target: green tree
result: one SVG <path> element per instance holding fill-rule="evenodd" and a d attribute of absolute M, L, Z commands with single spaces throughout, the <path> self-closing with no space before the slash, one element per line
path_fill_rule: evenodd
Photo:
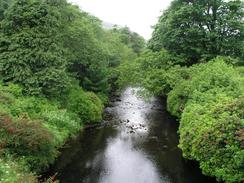
<path fill-rule="evenodd" d="M 116 82 L 117 76 L 114 70 L 117 67 L 124 61 L 134 59 L 141 50 L 145 41 L 138 35 L 129 31 L 124 31 L 124 29 L 120 29 L 104 30 L 102 27 L 101 20 L 85 12 L 81 11 L 78 7 L 68 4 L 60 8 L 62 13 L 62 28 L 60 34 L 60 40 L 66 49 L 66 56 L 68 63 L 68 71 L 73 74 L 74 77 L 80 81 L 80 85 L 86 90 L 98 93 L 107 93 L 111 90 L 111 86 L 115 87 L 114 83 Z"/>
<path fill-rule="evenodd" d="M 0 21 L 3 20 L 4 16 L 4 12 L 8 9 L 9 6 L 12 2 L 12 0 L 0 0 Z"/>
<path fill-rule="evenodd" d="M 62 47 L 60 44 L 57 36 L 59 27 L 60 15 L 56 8 L 43 1 L 20 0 L 16 0 L 6 13 L 5 19 L 2 21 L 1 28 L 0 49 L 1 53 L 0 58 L 0 69 L 4 82 L 8 82 L 12 81 L 20 84 L 25 87 L 25 92 L 31 94 L 43 94 L 50 97 L 54 96 L 58 96 L 65 93 L 68 87 L 69 80 L 65 70 L 66 61 L 64 58 L 64 52 Z"/>
<path fill-rule="evenodd" d="M 174 0 L 171 5 L 163 14 L 159 19 L 159 21 L 155 27 L 152 38 L 149 42 L 148 47 L 154 51 L 158 51 L 163 48 L 168 49 L 172 54 L 181 55 L 189 59 L 185 64 L 192 64 L 197 62 L 201 59 L 207 59 L 212 58 L 218 55 L 230 56 L 243 58 L 244 48 L 243 42 L 244 40 L 244 27 L 243 20 L 244 16 L 243 7 L 243 2 L 239 0 L 228 1 L 220 0 Z"/>
<path fill-rule="evenodd" d="M 120 28 L 116 26 L 113 28 L 113 32 L 118 33 L 122 42 L 123 43 L 133 50 L 134 52 L 138 54 L 142 52 L 145 47 L 145 42 L 144 38 L 140 36 L 140 35 L 135 32 L 133 32 L 127 27 Z"/>
<path fill-rule="evenodd" d="M 102 92 L 106 93 L 109 89 L 107 78 L 108 61 L 106 53 L 103 47 L 103 43 L 100 38 L 103 37 L 103 31 L 101 25 L 101 21 L 95 17 L 85 12 L 81 11 L 78 7 L 68 4 L 67 5 L 59 7 L 61 13 L 62 19 L 61 26 L 62 28 L 59 34 L 60 39 L 59 40 L 65 49 L 65 57 L 67 60 L 68 65 L 67 66 L 68 70 L 74 77 L 80 81 L 80 85 L 85 89 L 91 91 L 98 92 Z"/>

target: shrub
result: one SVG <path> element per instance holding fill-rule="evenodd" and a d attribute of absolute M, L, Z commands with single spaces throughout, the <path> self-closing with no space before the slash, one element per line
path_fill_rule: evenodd
<path fill-rule="evenodd" d="M 11 94 L 15 96 L 16 97 L 22 96 L 22 88 L 19 86 L 15 84 L 11 83 L 5 84 L 4 86 L 0 81 L 0 91 L 2 92 Z"/>
<path fill-rule="evenodd" d="M 22 118 L 14 120 L 11 116 L 1 113 L 0 114 L 0 131 L 1 147 L 10 153 L 15 154 L 22 157 L 23 156 L 26 162 L 30 165 L 31 169 L 38 171 L 42 170 L 47 167 L 51 163 L 52 163 L 57 155 L 57 151 L 55 147 L 54 136 L 49 132 L 50 131 L 43 126 L 41 121 L 35 121 L 28 119 L 28 116 L 23 116 Z"/>
<path fill-rule="evenodd" d="M 225 59 L 219 57 L 205 64 L 196 65 L 188 69 L 189 71 L 189 77 L 178 83 L 168 95 L 168 110 L 174 115 L 181 118 L 179 131 L 180 137 L 180 143 L 179 147 L 182 149 L 184 157 L 199 161 L 201 169 L 205 175 L 215 176 L 218 180 L 222 180 L 226 182 L 243 182 L 244 173 L 244 150 L 243 152 L 244 143 L 243 128 L 244 130 L 243 111 L 244 107 L 243 88 L 241 84 L 241 76 L 236 70 L 236 69 L 226 63 Z"/>
<path fill-rule="evenodd" d="M 149 50 L 145 50 L 141 55 L 141 56 L 134 61 L 126 62 L 120 65 L 120 66 L 117 70 L 119 74 L 118 83 L 119 86 L 122 87 L 129 85 L 141 86 L 149 92 L 150 94 L 158 96 L 158 95 L 162 95 L 166 96 L 174 87 L 178 83 L 180 83 L 182 79 L 188 78 L 189 73 L 189 69 L 186 67 L 181 67 L 176 64 L 180 64 L 184 58 L 177 56 L 169 54 L 166 50 L 162 50 L 159 52 L 153 52 Z"/>
<path fill-rule="evenodd" d="M 42 112 L 46 111 L 47 110 L 51 111 L 52 110 L 57 110 L 57 106 L 53 103 L 47 101 L 46 99 L 34 97 L 21 97 L 19 98 L 15 98 L 14 102 L 13 104 L 9 106 L 10 111 L 13 116 L 18 116 L 24 113 L 28 113 L 29 116 L 33 118 L 36 117 L 38 118 Z"/>
<path fill-rule="evenodd" d="M 81 122 L 78 115 L 74 113 L 61 108 L 61 105 L 55 102 L 39 97 L 24 96 L 20 87 L 10 83 L 5 85 L 0 84 L 0 124 L 1 129 L 0 132 L 1 144 L 0 142 L 1 151 L 4 152 L 8 151 L 9 153 L 14 154 L 18 157 L 24 156 L 27 163 L 33 168 L 38 171 L 48 166 L 55 158 L 57 154 L 57 149 L 62 146 L 69 137 L 77 134 L 81 127 Z"/>
<path fill-rule="evenodd" d="M 101 93 L 96 93 L 96 96 L 101 100 L 104 105 L 107 105 L 109 103 L 109 99 L 108 95 L 105 94 L 100 92 Z"/>
<path fill-rule="evenodd" d="M 9 158 L 1 159 L 0 157 L 0 182 L 5 183 L 37 183 L 37 177 L 32 174 L 27 172 L 28 167 L 23 168 L 23 163 L 17 161 Z"/>
<path fill-rule="evenodd" d="M 41 111 L 47 109 L 45 108 L 49 108 L 49 110 L 54 109 L 56 106 L 51 103 L 51 102 L 44 98 L 33 97 L 25 96 L 22 93 L 22 88 L 21 88 L 17 85 L 10 83 L 4 85 L 0 83 L 0 105 L 1 109 L 5 109 L 6 112 L 6 110 L 14 116 L 18 116 L 24 113 L 29 113 L 27 114 L 31 117 L 37 116 Z"/>
<path fill-rule="evenodd" d="M 76 135 L 81 128 L 81 122 L 79 118 L 79 116 L 74 113 L 69 112 L 65 109 L 61 110 L 46 110 L 40 114 L 42 119 L 44 120 L 44 126 L 48 128 L 51 131 L 55 138 L 55 143 L 57 147 L 58 147 L 62 146 L 69 137 L 72 136 Z"/>
<path fill-rule="evenodd" d="M 169 93 L 168 98 L 167 105 L 169 111 L 175 116 L 180 117 L 184 109 L 187 102 L 191 100 L 194 93 L 198 92 L 202 93 L 206 92 L 210 92 L 214 95 L 219 92 L 223 92 L 231 96 L 237 96 L 241 93 L 240 84 L 240 76 L 232 66 L 228 65 L 220 58 L 217 58 L 206 64 L 202 64 L 193 66 L 190 70 L 191 73 L 188 79 L 183 81 L 174 87 L 174 89 Z"/>
<path fill-rule="evenodd" d="M 37 178 L 30 173 L 27 173 L 31 170 L 37 173 L 41 172 L 52 163 L 53 163 L 58 154 L 58 148 L 60 148 L 70 136 L 74 136 L 81 128 L 81 121 L 76 113 L 68 111 L 67 109 L 62 108 L 62 105 L 57 102 L 40 97 L 28 96 L 23 95 L 22 88 L 17 85 L 9 83 L 4 85 L 0 82 L 0 156 L 4 162 L 8 161 L 7 165 L 2 166 L 0 161 L 0 178 L 5 182 L 32 183 L 37 182 Z M 97 107 L 99 105 L 91 94 L 88 98 L 94 102 Z M 14 159 L 7 160 L 6 155 L 10 154 Z M 50 178 L 47 182 L 53 182 Z"/>
<path fill-rule="evenodd" d="M 153 95 L 157 96 L 164 95 L 162 96 L 167 96 L 168 94 L 174 87 L 182 82 L 182 80 L 187 79 L 189 76 L 189 69 L 185 67 L 175 66 L 169 69 L 165 70 L 166 69 L 153 69 L 149 71 L 147 71 L 146 78 L 147 79 L 144 79 L 142 83 L 143 87 L 152 93 Z"/>
<path fill-rule="evenodd" d="M 142 71 L 145 76 L 138 81 L 154 95 L 167 95 L 167 107 L 171 114 L 181 119 L 179 132 L 180 136 L 180 142 L 179 146 L 182 150 L 185 158 L 199 161 L 204 174 L 217 177 L 218 180 L 222 180 L 226 182 L 243 182 L 244 172 L 244 121 L 244 110 L 244 99 L 242 95 L 244 93 L 242 67 L 235 68 L 231 65 L 234 61 L 232 58 L 218 57 L 207 63 L 198 64 L 188 68 L 184 67 L 174 66 L 170 68 L 157 68 L 149 67 Z M 156 60 L 156 65 L 159 63 Z"/>
<path fill-rule="evenodd" d="M 200 162 L 200 166 L 204 174 L 217 177 L 219 180 L 223 180 L 227 182 L 240 182 L 244 181 L 244 114 L 244 98 L 242 97 L 235 99 L 232 98 L 223 93 L 216 95 L 214 101 L 212 96 L 206 103 L 192 102 L 186 106 L 182 118 L 179 131 L 180 133 L 180 147 L 183 151 L 184 157 L 196 160 Z M 204 98 L 208 98 L 206 94 L 202 94 Z"/>
<path fill-rule="evenodd" d="M 78 87 L 71 90 L 68 100 L 68 102 L 67 106 L 69 110 L 79 115 L 80 118 L 83 123 L 91 123 L 98 122 L 102 120 L 103 106 L 102 102 L 101 101 L 94 93 L 90 92 L 85 92 L 82 90 L 83 89 Z"/>

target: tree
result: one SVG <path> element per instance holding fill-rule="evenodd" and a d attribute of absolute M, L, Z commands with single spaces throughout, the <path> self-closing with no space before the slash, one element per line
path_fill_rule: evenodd
<path fill-rule="evenodd" d="M 65 57 L 67 61 L 67 68 L 70 73 L 79 81 L 81 86 L 86 90 L 97 92 L 101 92 L 105 93 L 109 90 L 109 86 L 107 80 L 107 76 L 108 62 L 105 51 L 103 47 L 103 41 L 101 41 L 103 35 L 103 31 L 101 25 L 101 21 L 95 17 L 85 12 L 81 11 L 78 7 L 68 4 L 64 6 L 59 7 L 62 18 L 61 27 L 59 34 L 59 40 L 65 49 Z"/>
<path fill-rule="evenodd" d="M 25 92 L 29 94 L 42 94 L 50 97 L 54 96 L 58 96 L 65 93 L 68 87 L 69 80 L 65 70 L 66 62 L 64 58 L 64 52 L 62 47 L 59 43 L 57 35 L 58 35 L 60 16 L 59 12 L 56 9 L 46 2 L 42 1 L 22 0 L 16 0 L 14 4 L 8 9 L 2 22 L 1 30 L 0 49 L 1 53 L 0 58 L 0 65 L 1 63 L 0 71 L 3 78 L 4 82 L 12 82 L 20 84 L 25 88 Z"/>
<path fill-rule="evenodd" d="M 187 65 L 195 63 L 202 59 L 206 58 L 206 60 L 214 57 L 218 55 L 238 57 L 244 58 L 244 47 L 243 43 L 244 39 L 244 27 L 243 20 L 244 16 L 243 7 L 243 2 L 239 0 L 228 1 L 220 0 L 174 0 L 171 5 L 163 14 L 159 19 L 159 21 L 155 27 L 152 38 L 149 42 L 148 47 L 154 51 L 158 51 L 163 48 L 167 49 L 173 54 L 182 55 L 188 59 Z"/>
<path fill-rule="evenodd" d="M 112 70 L 120 65 L 122 61 L 136 58 L 135 57 L 135 52 L 139 53 L 145 40 L 135 33 L 122 31 L 124 29 L 103 30 L 101 24 L 101 20 L 85 12 L 81 11 L 78 7 L 68 4 L 60 10 L 62 18 L 62 28 L 60 32 L 60 40 L 66 49 L 66 56 L 68 63 L 68 71 L 73 74 L 74 77 L 80 81 L 80 85 L 86 90 L 98 93 L 108 93 L 110 90 L 117 77 L 112 74 Z"/>
<path fill-rule="evenodd" d="M 4 16 L 4 12 L 8 9 L 9 6 L 12 2 L 12 0 L 0 0 L 0 21 L 3 20 Z"/>
<path fill-rule="evenodd" d="M 113 30 L 113 32 L 117 33 L 119 35 L 122 42 L 122 43 L 126 45 L 130 48 L 136 53 L 138 54 L 142 52 L 145 46 L 145 42 L 144 38 L 140 36 L 140 35 L 136 33 L 131 31 L 128 27 L 119 28 L 115 26 Z"/>

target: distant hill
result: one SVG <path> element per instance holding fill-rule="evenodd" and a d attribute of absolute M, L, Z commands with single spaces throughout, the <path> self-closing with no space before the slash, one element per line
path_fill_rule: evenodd
<path fill-rule="evenodd" d="M 102 25 L 104 29 L 112 29 L 116 26 L 119 28 L 123 28 L 124 26 L 119 25 L 110 23 L 108 22 L 104 22 L 103 20 Z"/>
<path fill-rule="evenodd" d="M 116 25 L 111 23 L 106 22 L 102 22 L 102 24 L 103 28 L 107 29 L 111 29 Z"/>

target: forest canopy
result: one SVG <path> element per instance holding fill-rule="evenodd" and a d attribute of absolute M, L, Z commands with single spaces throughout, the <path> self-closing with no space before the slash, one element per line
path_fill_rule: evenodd
<path fill-rule="evenodd" d="M 174 0 L 166 11 L 161 15 L 157 24 L 155 25 L 153 34 L 151 39 L 150 39 L 148 47 L 154 51 L 159 51 L 164 48 L 174 55 L 181 55 L 186 57 L 186 61 L 181 65 L 187 65 L 197 63 L 201 60 L 208 60 L 219 55 L 224 56 L 231 56 L 235 58 L 244 58 L 244 50 L 243 46 L 244 36 L 244 29 L 243 18 L 244 14 L 243 7 L 243 1 L 239 0 L 226 1 L 222 0 Z"/>

